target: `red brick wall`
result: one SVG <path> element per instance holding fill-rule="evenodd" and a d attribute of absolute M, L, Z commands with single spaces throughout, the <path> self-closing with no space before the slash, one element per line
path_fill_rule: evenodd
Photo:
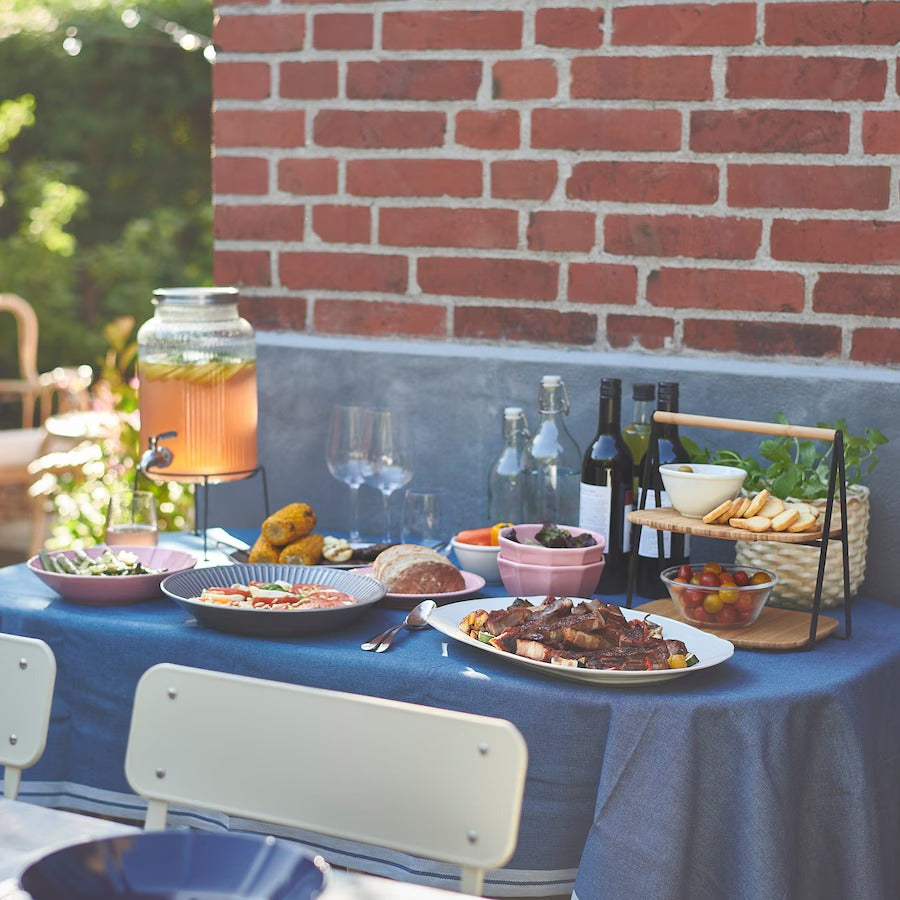
<path fill-rule="evenodd" d="M 518 342 L 522 344 L 900 365 L 900 68 L 900 3 L 893 0 L 806 2 L 559 2 L 250 0 L 217 7 L 213 162 L 217 282 L 242 285 L 245 312 L 260 329 L 292 329 L 313 334 L 393 336 L 464 342 Z"/>

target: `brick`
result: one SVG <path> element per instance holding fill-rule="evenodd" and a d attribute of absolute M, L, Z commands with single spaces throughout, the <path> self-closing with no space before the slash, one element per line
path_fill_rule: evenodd
<path fill-rule="evenodd" d="M 802 312 L 804 304 L 804 279 L 799 273 L 762 271 L 739 269 L 709 269 L 663 268 L 652 272 L 648 277 L 646 292 L 648 301 L 655 306 L 776 312 Z"/>
<path fill-rule="evenodd" d="M 566 185 L 566 195 L 573 199 L 638 203 L 698 204 L 712 204 L 718 199 L 719 170 L 715 164 L 660 162 L 590 161 L 575 164 Z"/>
<path fill-rule="evenodd" d="M 318 50 L 363 50 L 372 48 L 374 40 L 374 17 L 369 13 L 323 13 L 313 16 L 313 46 Z"/>
<path fill-rule="evenodd" d="M 466 209 L 449 209 L 442 207 L 389 208 L 381 209 L 379 215 L 379 241 L 382 245 L 420 247 L 466 247 L 492 249 L 516 249 L 518 242 L 518 214 L 515 210 L 470 208 Z"/>
<path fill-rule="evenodd" d="M 495 198 L 548 200 L 555 190 L 557 179 L 557 163 L 553 161 L 523 160 L 506 160 L 491 163 L 491 193 Z"/>
<path fill-rule="evenodd" d="M 347 300 L 317 299 L 314 309 L 314 326 L 316 331 L 323 334 L 349 334 L 383 336 L 395 335 L 422 338 L 443 338 L 446 333 L 447 310 L 443 307 L 433 305 L 365 300 Z"/>
<path fill-rule="evenodd" d="M 854 315 L 893 317 L 900 315 L 900 274 L 882 274 L 822 272 L 813 289 L 813 307 L 815 311 Z M 900 334 L 895 338 L 900 344 Z"/>
<path fill-rule="evenodd" d="M 699 101 L 713 99 L 713 88 L 711 70 L 712 56 L 698 56 L 656 57 L 583 57 L 571 61 L 571 98 L 672 100 Z"/>
<path fill-rule="evenodd" d="M 849 146 L 850 117 L 847 113 L 825 111 L 760 109 L 756 110 L 696 110 L 691 113 L 690 126 L 690 149 L 696 152 L 803 153 L 846 153 Z"/>
<path fill-rule="evenodd" d="M 502 259 L 435 257 L 422 257 L 418 263 L 418 280 L 421 290 L 426 293 L 460 296 L 499 298 L 518 300 L 554 300 L 557 294 L 559 267 L 556 263 L 530 259 Z"/>
<path fill-rule="evenodd" d="M 312 229 L 324 241 L 334 243 L 369 243 L 371 239 L 371 212 L 368 207 L 348 205 L 315 205 L 312 211 Z"/>
<path fill-rule="evenodd" d="M 889 204 L 891 169 L 886 166 L 843 166 L 743 165 L 728 165 L 728 205 L 735 208 L 748 207 L 842 209 L 886 209 Z"/>
<path fill-rule="evenodd" d="M 675 110 L 663 110 L 572 108 L 533 109 L 532 116 L 532 146 L 537 148 L 583 150 L 679 150 L 681 145 L 681 114 Z"/>
<path fill-rule="evenodd" d="M 726 80 L 726 93 L 729 98 L 817 99 L 843 101 L 857 100 L 878 101 L 884 98 L 886 85 L 887 65 L 884 60 L 831 57 L 818 58 L 765 56 L 761 57 L 730 57 L 727 63 Z"/>
<path fill-rule="evenodd" d="M 519 133 L 520 124 L 518 110 L 461 110 L 456 117 L 456 143 L 462 145 L 482 149 L 516 149 L 520 144 Z"/>
<path fill-rule="evenodd" d="M 347 76 L 347 97 L 351 99 L 403 100 L 474 100 L 477 96 L 482 74 L 482 62 L 475 60 L 388 60 L 375 62 L 371 61 L 349 62 Z"/>
<path fill-rule="evenodd" d="M 555 97 L 558 89 L 557 69 L 554 61 L 546 59 L 500 61 L 494 64 L 492 71 L 492 98 L 502 100 L 542 99 Z"/>
<path fill-rule="evenodd" d="M 278 190 L 301 195 L 336 194 L 338 186 L 338 170 L 337 161 L 332 158 L 307 158 L 297 159 L 289 158 L 278 162 Z"/>
<path fill-rule="evenodd" d="M 892 0 L 876 2 L 787 2 L 765 4 L 765 42 L 769 45 L 893 45 L 900 41 L 900 5 Z"/>
<path fill-rule="evenodd" d="M 268 163 L 266 159 L 251 157 L 229 157 L 216 154 L 212 160 L 212 180 L 214 194 L 264 194 L 268 192 Z"/>
<path fill-rule="evenodd" d="M 239 302 L 239 312 L 245 318 L 259 331 L 278 331 L 287 330 L 306 331 L 307 301 L 303 297 L 265 296 L 252 296 L 242 295 Z"/>
<path fill-rule="evenodd" d="M 287 287 L 302 290 L 317 289 L 324 290 L 404 293 L 408 285 L 408 263 L 404 257 L 393 255 L 370 254 L 355 252 L 281 252 L 279 262 L 280 281 Z"/>
<path fill-rule="evenodd" d="M 603 8 L 565 7 L 563 8 L 546 8 L 538 9 L 535 16 L 535 40 L 537 44 L 559 48 L 596 48 L 601 46 L 603 38 L 602 25 L 604 14 Z"/>
<path fill-rule="evenodd" d="M 271 96 L 270 67 L 267 63 L 221 61 L 211 67 L 213 94 L 218 100 L 227 99 L 262 100 Z"/>
<path fill-rule="evenodd" d="M 863 112 L 862 133 L 862 139 L 864 151 L 871 154 L 900 154 L 900 111 L 881 111 L 869 110 Z"/>
<path fill-rule="evenodd" d="M 850 355 L 851 359 L 867 363 L 888 366 L 900 366 L 900 330 L 887 328 L 858 328 L 853 331 Z"/>
<path fill-rule="evenodd" d="M 347 193 L 359 196 L 434 196 L 473 197 L 482 195 L 483 166 L 481 162 L 476 160 L 442 159 L 417 159 L 398 158 L 351 160 L 347 162 Z"/>
<path fill-rule="evenodd" d="M 559 344 L 589 346 L 595 344 L 597 333 L 597 317 L 592 314 L 543 309 L 459 307 L 454 312 L 454 337 L 505 342 L 526 342 L 540 344 Z"/>
<path fill-rule="evenodd" d="M 613 10 L 612 23 L 612 44 L 617 45 L 730 46 L 754 43 L 756 28 L 756 14 L 755 3 L 695 4 L 668 3 L 649 6 L 624 7 Z"/>
<path fill-rule="evenodd" d="M 521 48 L 523 17 L 520 11 L 466 11 L 384 12 L 382 27 L 382 47 L 386 50 L 445 50 L 462 49 L 485 50 L 512 50 Z"/>
<path fill-rule="evenodd" d="M 606 318 L 606 338 L 611 348 L 658 350 L 671 344 L 674 337 L 674 323 L 672 319 L 659 316 L 628 315 L 611 313 Z"/>
<path fill-rule="evenodd" d="M 438 147 L 443 145 L 447 118 L 443 112 L 429 111 L 369 111 L 338 109 L 326 109 L 317 113 L 314 122 L 314 141 L 321 146 L 395 148 Z"/>
<path fill-rule="evenodd" d="M 683 325 L 683 340 L 685 347 L 698 350 L 769 357 L 796 357 L 813 358 L 838 357 L 841 351 L 841 329 L 836 326 L 823 326 L 790 322 L 687 319 Z"/>
<path fill-rule="evenodd" d="M 637 292 L 637 270 L 635 266 L 620 264 L 571 262 L 569 266 L 568 291 L 567 299 L 571 302 L 581 302 L 607 304 L 635 304 Z"/>
<path fill-rule="evenodd" d="M 776 219 L 772 225 L 770 241 L 772 258 L 783 260 L 876 265 L 881 264 L 895 265 L 900 263 L 900 222 L 868 221 L 847 221 L 815 220 L 793 221 Z"/>
<path fill-rule="evenodd" d="M 213 113 L 213 125 L 214 143 L 216 147 L 299 147 L 305 145 L 305 114 L 303 110 L 258 110 L 254 109 L 228 110 L 219 109 Z"/>
<path fill-rule="evenodd" d="M 759 220 L 715 217 L 697 217 L 680 215 L 658 216 L 632 215 L 607 215 L 604 225 L 605 249 L 611 253 L 625 255 L 660 256 L 683 256 L 695 258 L 732 259 L 753 259 L 760 245 L 762 226 Z"/>
<path fill-rule="evenodd" d="M 546 251 L 564 251 L 587 252 L 594 246 L 596 217 L 593 213 L 570 211 L 555 211 L 545 210 L 533 212 L 530 216 L 527 231 L 527 241 L 529 250 Z"/>
<path fill-rule="evenodd" d="M 225 284 L 239 286 L 267 286 L 271 284 L 270 263 L 270 257 L 268 251 L 235 251 L 217 250 L 214 256 L 214 275 L 216 284 Z"/>
<path fill-rule="evenodd" d="M 248 15 L 230 14 L 226 16 L 214 16 L 213 40 L 221 55 L 233 52 L 262 52 L 271 53 L 303 50 L 307 17 L 303 14 L 273 15 Z"/>
<path fill-rule="evenodd" d="M 312 61 L 310 62 L 282 62 L 280 69 L 280 96 L 290 99 L 324 99 L 333 98 L 338 95 L 338 70 L 336 61 Z"/>
<path fill-rule="evenodd" d="M 220 205 L 215 206 L 213 231 L 215 239 L 226 240 L 250 240 L 301 241 L 304 235 L 304 211 L 302 206 L 288 205 Z"/>

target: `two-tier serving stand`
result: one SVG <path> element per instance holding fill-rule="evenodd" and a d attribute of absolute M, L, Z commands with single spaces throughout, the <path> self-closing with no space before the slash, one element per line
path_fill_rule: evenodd
<path fill-rule="evenodd" d="M 811 649 L 824 632 L 819 627 L 819 617 L 828 548 L 835 540 L 840 543 L 842 552 L 844 601 L 843 606 L 844 628 L 841 637 L 848 638 L 851 633 L 851 621 L 847 521 L 846 481 L 844 458 L 843 434 L 842 430 L 777 423 L 769 423 L 671 412 L 658 410 L 652 416 L 649 447 L 646 454 L 642 483 L 655 485 L 652 489 L 643 492 L 637 509 L 627 515 L 633 528 L 626 605 L 631 608 L 635 588 L 641 527 L 657 528 L 658 558 L 663 560 L 663 531 L 735 541 L 770 541 L 819 547 L 818 567 L 811 614 L 790 612 L 793 617 L 806 616 L 809 620 L 809 633 L 804 647 Z M 811 532 L 791 533 L 771 531 L 756 533 L 724 525 L 706 524 L 697 519 L 684 517 L 671 507 L 661 507 L 661 480 L 658 472 L 659 460 L 658 424 L 726 430 L 817 440 L 832 443 L 828 490 L 821 530 Z M 839 501 L 840 522 L 832 525 L 836 493 Z M 652 494 L 656 508 L 647 508 L 647 499 Z"/>

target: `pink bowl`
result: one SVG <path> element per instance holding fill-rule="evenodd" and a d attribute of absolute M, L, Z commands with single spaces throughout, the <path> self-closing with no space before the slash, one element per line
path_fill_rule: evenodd
<path fill-rule="evenodd" d="M 532 565 L 560 567 L 579 566 L 602 561 L 604 557 L 605 539 L 602 534 L 587 529 L 567 525 L 559 526 L 575 536 L 585 533 L 591 534 L 597 543 L 589 547 L 571 548 L 547 548 L 534 541 L 534 536 L 543 528 L 543 524 L 522 524 L 503 529 L 499 534 L 500 558 Z M 513 528 L 519 541 L 511 541 L 506 536 Z"/>
<path fill-rule="evenodd" d="M 191 553 L 164 547 L 144 547 L 115 546 L 110 549 L 116 554 L 127 551 L 136 555 L 147 568 L 164 570 L 154 574 L 134 575 L 84 575 L 49 572 L 45 570 L 39 556 L 28 559 L 27 567 L 43 582 L 68 602 L 91 606 L 125 605 L 163 597 L 161 582 L 170 575 L 193 568 L 198 560 Z M 107 547 L 100 546 L 85 549 L 86 555 L 93 557 L 100 556 Z M 61 551 L 67 556 L 74 558 L 74 551 Z"/>
<path fill-rule="evenodd" d="M 504 558 L 501 554 L 498 558 L 498 564 L 503 585 L 510 595 L 522 596 L 539 595 L 548 595 L 590 598 L 595 592 L 605 564 L 605 560 L 584 565 L 545 566 L 520 563 Z"/>

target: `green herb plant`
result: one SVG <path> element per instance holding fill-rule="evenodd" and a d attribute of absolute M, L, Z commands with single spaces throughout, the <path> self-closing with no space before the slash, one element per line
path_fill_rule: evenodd
<path fill-rule="evenodd" d="M 728 449 L 700 448 L 688 439 L 682 439 L 694 462 L 734 466 L 745 469 L 748 474 L 743 487 L 751 493 L 767 488 L 774 496 L 784 499 L 789 497 L 801 500 L 821 499 L 827 497 L 831 462 L 834 443 L 780 436 L 763 439 L 759 445 L 759 458 Z M 866 428 L 863 436 L 848 435 L 846 420 L 840 419 L 833 424 L 818 423 L 818 427 L 843 431 L 843 436 L 846 483 L 853 486 L 874 469 L 878 461 L 877 448 L 888 442 L 886 436 L 875 428 Z M 779 423 L 790 424 L 784 414 L 777 413 L 774 420 Z"/>

